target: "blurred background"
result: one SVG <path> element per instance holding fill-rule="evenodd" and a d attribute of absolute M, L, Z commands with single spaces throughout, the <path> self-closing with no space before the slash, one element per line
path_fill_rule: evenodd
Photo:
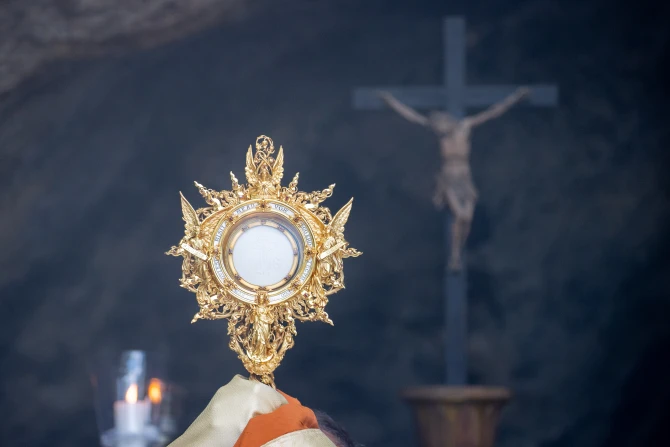
<path fill-rule="evenodd" d="M 503 413 L 497 444 L 502 447 L 584 447 L 670 445 L 665 408 L 670 401 L 670 303 L 668 160 L 668 5 L 654 2 L 517 0 L 438 1 L 268 0 L 113 0 L 11 1 L 0 2 L 0 444 L 4 446 L 92 446 L 99 442 L 87 364 L 102 349 L 150 349 L 165 353 L 171 380 L 186 391 L 182 424 L 187 424 L 202 410 L 216 390 L 244 369 L 228 347 L 225 322 L 189 322 L 198 308 L 194 296 L 178 286 L 182 262 L 163 254 L 183 236 L 178 191 L 195 204 L 203 203 L 192 182 L 228 190 L 230 170 L 243 179 L 245 150 L 263 133 L 285 149 L 286 178 L 300 171 L 301 190 L 312 191 L 337 182 L 334 196 L 325 203 L 333 210 L 355 197 L 346 238 L 365 255 L 346 261 L 347 289 L 334 296 L 327 309 L 336 325 L 299 324 L 297 342 L 275 374 L 279 387 L 311 407 L 327 411 L 366 446 L 415 446 L 411 412 L 398 395 L 405 386 L 439 384 L 445 375 L 442 276 L 445 262 L 442 217 L 430 203 L 440 158 L 435 137 L 390 112 L 354 110 L 353 88 L 371 85 L 430 85 L 442 80 L 442 17 L 459 13 L 468 20 L 468 83 L 558 83 L 561 105 L 544 109 L 520 106 L 474 133 L 472 163 L 480 198 L 468 247 L 470 382 L 510 387 L 515 396 Z"/>

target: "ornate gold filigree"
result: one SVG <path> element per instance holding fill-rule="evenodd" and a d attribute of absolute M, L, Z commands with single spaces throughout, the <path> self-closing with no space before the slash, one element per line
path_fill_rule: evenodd
<path fill-rule="evenodd" d="M 288 349 L 293 346 L 296 330 L 295 321 L 321 321 L 333 324 L 325 310 L 330 295 L 344 288 L 343 258 L 360 256 L 360 251 L 350 247 L 344 236 L 344 228 L 351 211 L 353 198 L 333 217 L 328 209 L 320 204 L 333 194 L 334 184 L 323 190 L 310 193 L 298 191 L 298 173 L 286 188 L 280 185 L 283 174 L 283 147 L 276 154 L 272 138 L 261 136 L 256 139 L 255 154 L 250 145 L 246 157 L 246 185 L 241 185 L 231 171 L 232 191 L 215 191 L 195 182 L 196 187 L 209 206 L 195 210 L 181 194 L 182 213 L 185 224 L 185 234 L 179 244 L 168 251 L 168 255 L 183 257 L 181 287 L 195 293 L 199 309 L 191 321 L 228 319 L 229 346 L 236 353 L 253 378 L 274 386 L 274 371 L 279 365 Z M 212 235 L 220 221 L 233 226 L 239 217 L 233 213 L 235 207 L 253 202 L 260 213 L 269 209 L 268 201 L 283 202 L 297 212 L 291 220 L 294 224 L 306 223 L 314 238 L 313 247 L 305 246 L 304 256 L 315 264 L 310 276 L 303 281 L 295 278 L 287 288 L 290 293 L 287 298 L 275 303 L 270 303 L 266 287 L 257 288 L 255 299 L 248 302 L 239 299 L 233 294 L 236 284 L 229 280 L 218 280 L 210 262 L 221 255 L 221 247 L 213 242 Z"/>

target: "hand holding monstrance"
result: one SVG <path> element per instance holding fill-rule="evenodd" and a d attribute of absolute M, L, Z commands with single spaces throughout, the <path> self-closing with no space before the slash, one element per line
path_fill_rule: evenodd
<path fill-rule="evenodd" d="M 308 193 L 297 191 L 298 174 L 286 188 L 279 185 L 283 175 L 283 148 L 274 156 L 274 145 L 270 138 L 262 136 L 257 139 L 255 154 L 249 146 L 245 172 L 248 184 L 242 186 L 231 172 L 233 191 L 214 191 L 196 183 L 198 190 L 210 206 L 195 210 L 182 195 L 182 211 L 187 230 L 180 244 L 166 254 L 184 257 L 181 285 L 196 294 L 199 310 L 193 319 L 227 319 L 230 344 L 252 376 L 267 384 L 274 385 L 273 372 L 291 347 L 296 333 L 295 320 L 331 322 L 325 310 L 327 296 L 344 288 L 343 258 L 361 255 L 358 251 L 349 247 L 343 233 L 353 203 L 349 201 L 333 218 L 328 208 L 319 205 L 332 194 L 334 184 L 322 191 Z"/>
<path fill-rule="evenodd" d="M 447 204 L 454 216 L 449 266 L 451 270 L 461 269 L 461 252 L 468 237 L 478 195 L 472 179 L 469 156 L 471 151 L 470 136 L 473 128 L 505 113 L 508 109 L 528 95 L 530 89 L 522 87 L 500 102 L 480 113 L 460 119 L 441 111 L 433 111 L 425 116 L 399 101 L 388 92 L 380 92 L 379 96 L 388 106 L 410 122 L 427 127 L 438 136 L 443 164 L 437 179 L 437 185 L 433 199 L 434 204 L 441 210 Z"/>

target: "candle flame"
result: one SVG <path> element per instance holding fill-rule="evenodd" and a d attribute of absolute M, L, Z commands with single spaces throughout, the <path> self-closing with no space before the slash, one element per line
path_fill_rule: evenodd
<path fill-rule="evenodd" d="M 150 381 L 148 389 L 148 395 L 150 400 L 152 404 L 160 404 L 162 400 L 162 383 L 159 379 L 153 378 Z"/>
<path fill-rule="evenodd" d="M 138 388 L 137 384 L 131 384 L 128 389 L 125 395 L 125 400 L 127 403 L 131 403 L 133 404 L 137 402 L 138 396 Z"/>

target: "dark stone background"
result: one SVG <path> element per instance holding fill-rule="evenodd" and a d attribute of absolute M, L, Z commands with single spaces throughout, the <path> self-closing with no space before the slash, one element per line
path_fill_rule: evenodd
<path fill-rule="evenodd" d="M 217 388 L 243 369 L 228 347 L 225 323 L 188 324 L 197 307 L 193 296 L 178 287 L 180 261 L 162 254 L 183 235 L 177 191 L 198 203 L 193 179 L 213 188 L 229 188 L 228 171 L 243 177 L 245 148 L 263 132 L 285 147 L 287 177 L 300 170 L 302 190 L 311 190 L 338 183 L 330 208 L 338 208 L 354 195 L 356 199 L 347 232 L 350 242 L 366 254 L 346 263 L 347 290 L 333 297 L 328 310 L 336 325 L 300 324 L 296 346 L 276 373 L 279 386 L 308 405 L 328 411 L 368 446 L 404 446 L 413 443 L 411 416 L 397 394 L 406 385 L 440 383 L 443 371 L 441 274 L 443 266 L 441 219 L 429 202 L 439 159 L 433 137 L 388 112 L 354 112 L 349 101 L 354 86 L 437 83 L 441 75 L 441 16 L 465 12 L 470 29 L 469 82 L 559 82 L 562 106 L 547 110 L 519 108 L 476 132 L 472 165 L 481 196 L 469 248 L 471 381 L 512 387 L 516 397 L 504 413 L 498 444 L 503 447 L 564 447 L 669 445 L 664 408 L 670 400 L 667 360 L 670 354 L 669 243 L 667 94 L 668 8 L 651 2 L 515 1 L 487 0 L 457 3 L 418 1 L 286 1 L 171 45 L 122 57 L 54 64 L 0 99 L 0 316 L 0 445 L 60 446 L 95 445 L 97 436 L 86 363 L 101 348 L 155 348 L 169 351 L 171 378 L 188 390 L 185 422 L 200 411 Z"/>

